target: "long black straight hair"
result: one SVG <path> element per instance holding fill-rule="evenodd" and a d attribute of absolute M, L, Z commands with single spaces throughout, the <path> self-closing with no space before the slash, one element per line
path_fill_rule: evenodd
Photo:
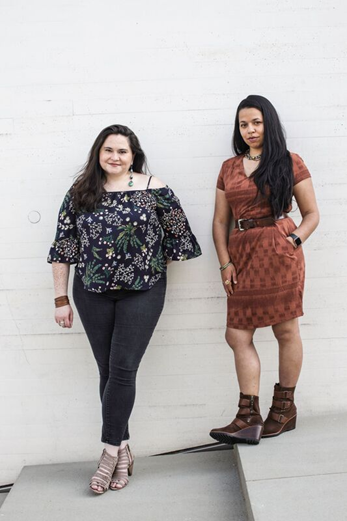
<path fill-rule="evenodd" d="M 284 132 L 279 117 L 275 108 L 265 97 L 258 95 L 249 95 L 246 99 L 242 100 L 237 109 L 236 113 L 234 131 L 232 144 L 236 155 L 242 155 L 250 148 L 242 138 L 239 127 L 239 111 L 245 108 L 255 108 L 262 112 L 264 128 L 264 138 L 261 159 L 258 166 L 251 176 L 254 180 L 260 194 L 270 202 L 273 216 L 277 218 L 290 209 L 293 195 L 293 167 L 291 155 L 287 148 Z"/>
<path fill-rule="evenodd" d="M 114 124 L 105 128 L 99 133 L 93 144 L 86 162 L 79 173 L 77 178 L 71 190 L 75 209 L 78 211 L 90 211 L 94 210 L 101 199 L 104 192 L 104 185 L 106 181 L 106 176 L 99 162 L 99 155 L 101 147 L 109 135 L 121 135 L 126 137 L 133 155 L 133 171 L 145 174 L 147 171 L 147 162 L 145 154 L 141 147 L 139 140 L 133 131 L 125 125 Z"/>

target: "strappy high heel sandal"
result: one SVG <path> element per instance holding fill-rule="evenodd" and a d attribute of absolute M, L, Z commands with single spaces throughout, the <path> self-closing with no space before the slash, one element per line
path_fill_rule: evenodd
<path fill-rule="evenodd" d="M 108 489 L 110 485 L 111 479 L 117 464 L 118 458 L 117 456 L 115 457 L 112 456 L 104 449 L 101 456 L 99 461 L 97 470 L 91 479 L 90 484 L 90 488 L 93 492 L 97 494 L 101 494 L 105 493 Z M 102 490 L 91 488 L 94 486 L 103 488 Z"/>
<path fill-rule="evenodd" d="M 125 445 L 124 449 L 120 449 L 118 453 L 118 460 L 110 485 L 110 490 L 119 490 L 125 487 L 129 482 L 128 476 L 131 476 L 133 472 L 134 458 L 131 452 L 129 445 Z"/>

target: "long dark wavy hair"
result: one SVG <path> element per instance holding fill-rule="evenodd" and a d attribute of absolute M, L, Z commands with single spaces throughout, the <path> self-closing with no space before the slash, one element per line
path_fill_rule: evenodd
<path fill-rule="evenodd" d="M 71 191 L 74 204 L 74 208 L 78 211 L 93 211 L 101 199 L 104 192 L 104 185 L 106 181 L 106 176 L 99 162 L 99 156 L 100 150 L 107 137 L 112 134 L 125 136 L 128 140 L 130 148 L 133 154 L 133 169 L 135 172 L 147 174 L 147 162 L 145 154 L 136 135 L 126 126 L 117 124 L 106 127 L 102 130 L 97 137 L 89 153 L 88 158 L 85 164 L 79 172 Z"/>
<path fill-rule="evenodd" d="M 284 132 L 278 115 L 273 105 L 264 97 L 257 95 L 249 95 L 246 99 L 242 100 L 237 109 L 235 120 L 235 124 L 232 144 L 236 155 L 244 154 L 249 148 L 242 137 L 239 128 L 239 111 L 245 108 L 256 108 L 262 113 L 264 126 L 264 138 L 261 159 L 257 168 L 251 175 L 258 189 L 258 194 L 267 199 L 271 205 L 273 217 L 277 218 L 290 209 L 293 195 L 293 168 L 291 156 L 287 148 Z"/>

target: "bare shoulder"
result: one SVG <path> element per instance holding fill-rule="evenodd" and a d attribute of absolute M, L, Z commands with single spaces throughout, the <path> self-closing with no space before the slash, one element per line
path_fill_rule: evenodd
<path fill-rule="evenodd" d="M 154 176 L 152 176 L 150 182 L 150 188 L 162 188 L 167 186 L 166 184 L 156 177 Z"/>
<path fill-rule="evenodd" d="M 146 189 L 148 185 L 148 181 L 149 183 L 149 188 L 160 188 L 166 186 L 164 183 L 157 178 L 153 176 L 151 176 L 141 173 L 134 172 L 133 175 L 133 180 L 138 190 L 139 189 Z"/>

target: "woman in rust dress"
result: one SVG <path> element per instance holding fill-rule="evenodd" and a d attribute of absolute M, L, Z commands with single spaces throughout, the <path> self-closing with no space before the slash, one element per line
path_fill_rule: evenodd
<path fill-rule="evenodd" d="M 241 102 L 236 112 L 233 145 L 236 156 L 223 163 L 217 182 L 213 235 L 219 261 L 223 285 L 228 299 L 226 341 L 233 350 L 240 391 L 239 409 L 235 419 L 227 426 L 211 430 L 210 435 L 216 440 L 230 444 L 241 442 L 257 444 L 261 437 L 272 437 L 295 428 L 297 412 L 294 402 L 294 393 L 302 365 L 302 345 L 297 318 L 303 315 L 302 303 L 304 286 L 305 266 L 302 245 L 318 225 L 319 215 L 310 174 L 302 159 L 296 154 L 288 152 L 280 121 L 274 106 L 265 97 L 252 95 Z M 255 329 L 271 325 L 279 346 L 279 383 L 275 384 L 273 400 L 268 417 L 263 423 L 259 407 L 260 361 L 253 342 Z M 298 227 L 287 214 L 291 209 L 294 196 L 303 220 Z M 229 235 L 231 216 L 235 221 L 235 227 Z"/>

